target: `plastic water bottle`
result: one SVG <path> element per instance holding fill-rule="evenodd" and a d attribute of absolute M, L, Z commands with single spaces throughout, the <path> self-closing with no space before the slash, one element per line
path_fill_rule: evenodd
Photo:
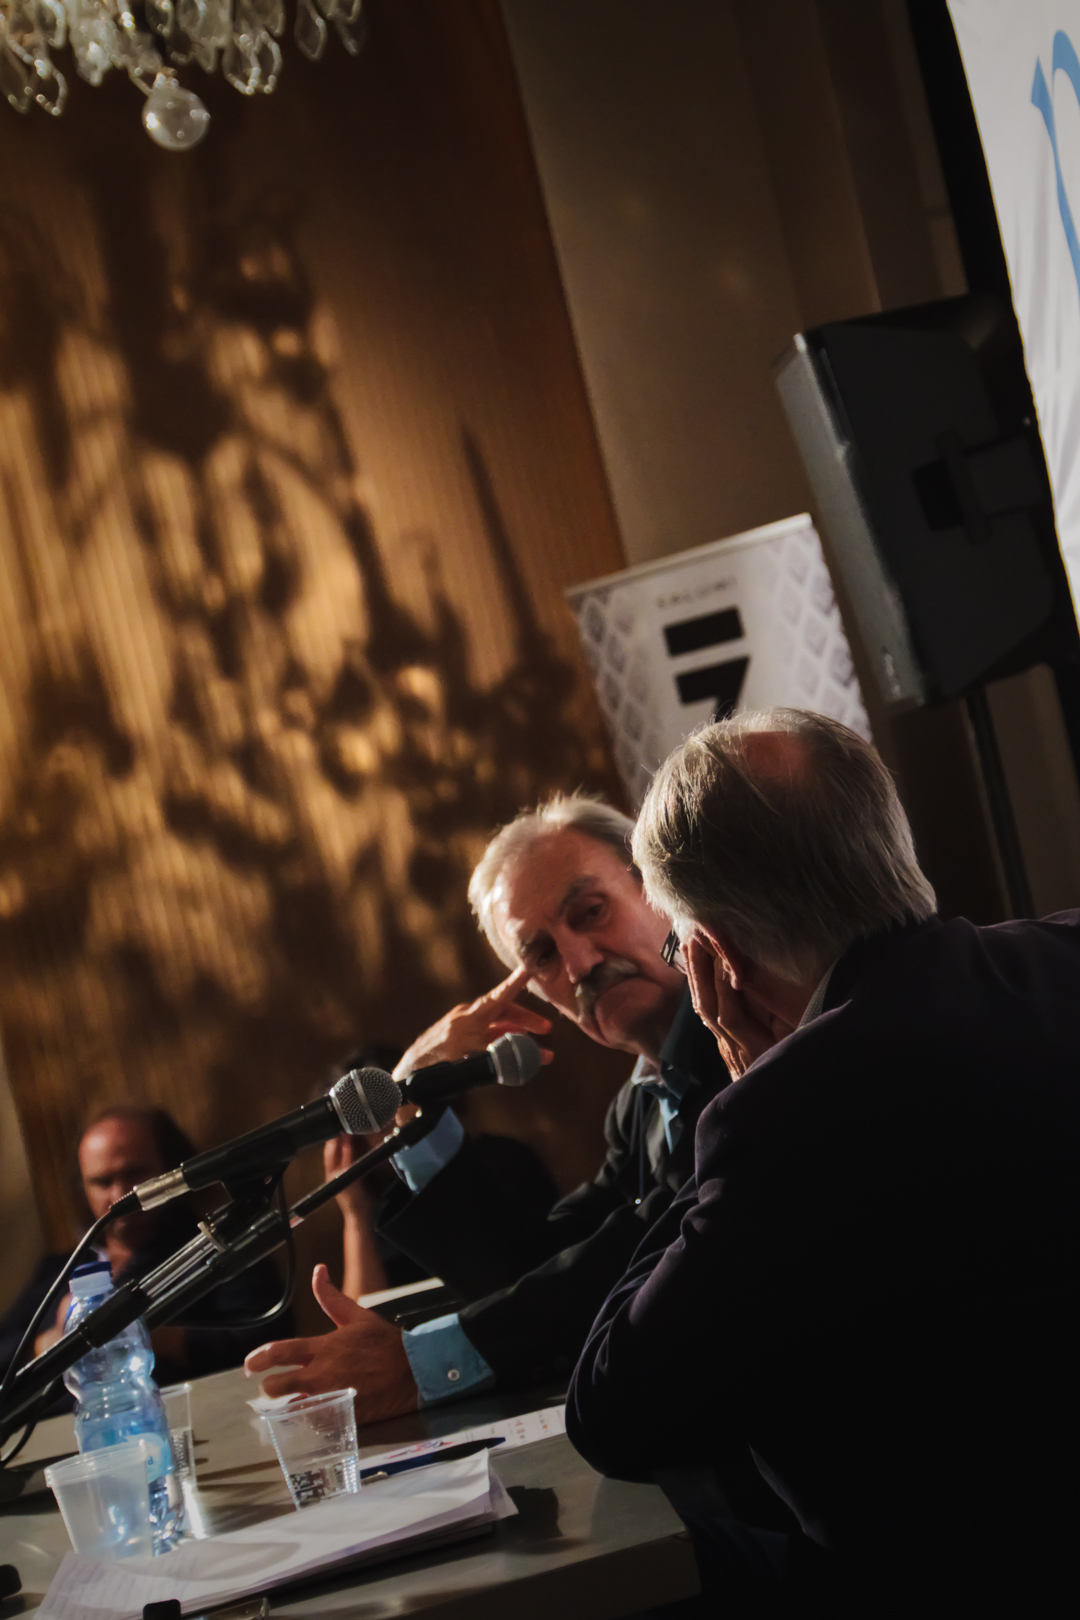
<path fill-rule="evenodd" d="M 173 1460 L 165 1406 L 152 1376 L 154 1357 L 148 1332 L 142 1320 L 133 1322 L 106 1344 L 87 1353 L 64 1373 L 63 1381 L 76 1400 L 74 1424 L 78 1451 L 86 1452 L 143 1436 L 157 1442 L 147 1463 L 150 1480 L 150 1514 L 154 1553 L 166 1552 L 181 1539 L 183 1522 L 183 1499 Z M 72 1301 L 64 1321 L 64 1334 L 72 1330 L 113 1292 L 110 1267 L 106 1261 L 76 1267 L 70 1281 Z"/>

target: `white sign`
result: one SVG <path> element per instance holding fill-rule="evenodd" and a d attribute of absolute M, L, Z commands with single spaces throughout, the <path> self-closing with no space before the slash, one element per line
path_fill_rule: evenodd
<path fill-rule="evenodd" d="M 806 514 L 575 587 L 567 592 L 613 739 L 617 763 L 633 804 L 638 806 L 655 769 L 690 731 L 723 711 L 784 706 L 808 708 L 831 715 L 869 739 L 869 725 L 817 532 Z"/>
<path fill-rule="evenodd" d="M 1057 530 L 1075 601 L 1080 593 L 1080 159 L 1080 0 L 948 0 L 983 145 L 1054 497 Z"/>

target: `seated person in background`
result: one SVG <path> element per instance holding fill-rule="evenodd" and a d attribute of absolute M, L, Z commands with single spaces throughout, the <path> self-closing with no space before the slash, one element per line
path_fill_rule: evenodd
<path fill-rule="evenodd" d="M 335 1199 L 343 1220 L 342 1240 L 343 1254 L 341 1293 L 352 1299 L 422 1279 L 424 1271 L 376 1232 L 378 1208 L 388 1186 L 396 1180 L 392 1165 L 386 1161 L 342 1191 Z M 328 1140 L 323 1147 L 324 1176 L 327 1181 L 347 1169 L 383 1141 L 383 1132 L 369 1135 L 343 1134 Z M 401 1057 L 400 1049 L 376 1043 L 354 1050 L 339 1063 L 331 1076 L 331 1086 L 350 1071 L 371 1067 L 391 1073 Z"/>
<path fill-rule="evenodd" d="M 830 1573 L 822 1613 L 890 1614 L 1073 1614 L 1079 1597 L 1075 1551 L 1080 1435 L 1080 1314 L 1075 1265 L 1080 1246 L 1080 912 L 986 928 L 939 919 L 888 770 L 859 737 L 820 715 L 780 710 L 714 725 L 689 738 L 656 773 L 632 841 L 649 899 L 676 920 L 695 1005 L 737 1080 L 704 1111 L 697 1132 L 696 1177 L 647 1237 L 595 1322 L 571 1383 L 566 1426 L 575 1446 L 603 1473 L 638 1481 L 707 1464 L 737 1441 L 749 1444 L 765 1479 L 794 1511 Z"/>
<path fill-rule="evenodd" d="M 399 1183 L 391 1162 L 387 1161 L 343 1190 L 336 1199 L 343 1218 L 343 1275 L 340 1292 L 352 1299 L 426 1278 L 430 1273 L 391 1242 L 378 1228 L 379 1213 L 387 1192 Z M 476 1150 L 492 1174 L 504 1185 L 507 1194 L 543 1217 L 558 1196 L 552 1178 L 538 1157 L 524 1142 L 506 1136 L 485 1134 L 475 1138 Z M 381 1135 L 365 1136 L 344 1134 L 324 1144 L 324 1170 L 327 1181 L 350 1166 L 382 1140 Z M 352 1070 L 370 1067 L 403 1074 L 401 1050 L 379 1043 L 353 1051 L 338 1066 L 333 1081 Z"/>
<path fill-rule="evenodd" d="M 373 1421 L 471 1391 L 547 1382 L 569 1371 L 598 1309 L 653 1219 L 668 1205 L 692 1167 L 693 1134 L 699 1111 L 728 1080 L 714 1041 L 693 1015 L 682 974 L 660 956 L 668 924 L 647 905 L 627 847 L 630 819 L 601 802 L 576 794 L 523 813 L 495 836 L 473 874 L 469 897 L 494 948 L 515 971 L 487 995 L 454 1009 L 415 1042 L 397 1068 L 399 1074 L 480 1051 L 501 1034 L 518 1030 L 543 1037 L 551 1021 L 516 1001 L 528 983 L 597 1042 L 639 1058 L 634 1079 L 616 1097 L 607 1120 L 608 1153 L 596 1177 L 543 1212 L 512 1194 L 448 1109 L 428 1139 L 396 1156 L 401 1179 L 385 1199 L 379 1229 L 467 1302 L 460 1310 L 405 1334 L 343 1296 L 317 1266 L 312 1286 L 337 1330 L 320 1337 L 269 1342 L 246 1360 L 252 1374 L 285 1367 L 262 1382 L 267 1396 L 356 1386 L 359 1421 Z"/>
<path fill-rule="evenodd" d="M 257 1321 L 279 1301 L 283 1287 L 273 1262 L 267 1257 L 243 1273 L 223 1283 L 189 1309 L 189 1326 L 172 1323 L 154 1328 L 151 1337 L 155 1355 L 154 1379 L 161 1385 L 238 1365 L 265 1333 L 265 1323 Z M 78 1145 L 78 1166 L 82 1190 L 93 1221 L 101 1217 L 111 1205 L 137 1185 L 176 1166 L 196 1153 L 193 1144 L 163 1109 L 120 1104 L 102 1111 L 85 1129 Z M 104 1229 L 102 1258 L 108 1258 L 115 1284 L 146 1275 L 196 1235 L 195 1222 L 185 1198 L 119 1218 Z M 69 1257 L 65 1254 L 44 1255 L 26 1287 L 0 1322 L 0 1372 L 7 1367 L 30 1321 Z M 70 1298 L 65 1294 L 53 1316 L 37 1333 L 32 1352 L 38 1355 L 59 1339 Z M 70 1408 L 71 1398 L 64 1391 L 53 1411 Z"/>

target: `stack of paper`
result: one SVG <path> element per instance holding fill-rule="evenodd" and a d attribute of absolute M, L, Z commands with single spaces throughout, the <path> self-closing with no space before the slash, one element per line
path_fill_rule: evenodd
<path fill-rule="evenodd" d="M 496 1476 L 489 1473 L 487 1450 L 456 1462 L 438 1463 L 389 1478 L 354 1495 L 347 1495 L 208 1540 L 186 1541 L 169 1553 L 153 1559 L 106 1562 L 69 1554 L 63 1561 L 38 1612 L 40 1620 L 140 1620 L 144 1604 L 178 1597 L 185 1615 L 301 1580 L 483 1533 L 500 1517 L 517 1512 Z"/>
<path fill-rule="evenodd" d="M 430 1455 L 436 1457 L 441 1450 L 457 1447 L 463 1444 L 497 1444 L 502 1452 L 565 1433 L 565 1405 L 522 1414 L 510 1419 L 499 1420 L 456 1431 L 439 1439 L 416 1442 L 403 1448 L 363 1457 L 361 1466 L 364 1471 L 385 1465 L 392 1466 L 406 1460 Z"/>

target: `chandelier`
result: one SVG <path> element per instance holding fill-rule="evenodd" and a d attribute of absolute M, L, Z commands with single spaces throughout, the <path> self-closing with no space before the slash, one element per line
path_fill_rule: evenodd
<path fill-rule="evenodd" d="M 121 69 L 146 97 L 141 116 L 148 135 L 169 150 L 190 150 L 206 132 L 211 118 L 199 96 L 181 86 L 174 69 L 194 63 L 210 75 L 218 71 L 242 94 L 271 93 L 283 66 L 280 39 L 287 27 L 283 0 L 119 0 L 0 0 L 0 90 L 15 110 L 25 113 L 35 104 L 54 117 L 62 112 L 68 88 L 52 54 L 70 45 L 79 77 L 98 87 L 109 69 Z M 296 0 L 293 36 L 298 49 L 313 62 L 321 59 L 332 26 L 349 54 L 359 53 L 366 28 L 359 0 Z"/>

